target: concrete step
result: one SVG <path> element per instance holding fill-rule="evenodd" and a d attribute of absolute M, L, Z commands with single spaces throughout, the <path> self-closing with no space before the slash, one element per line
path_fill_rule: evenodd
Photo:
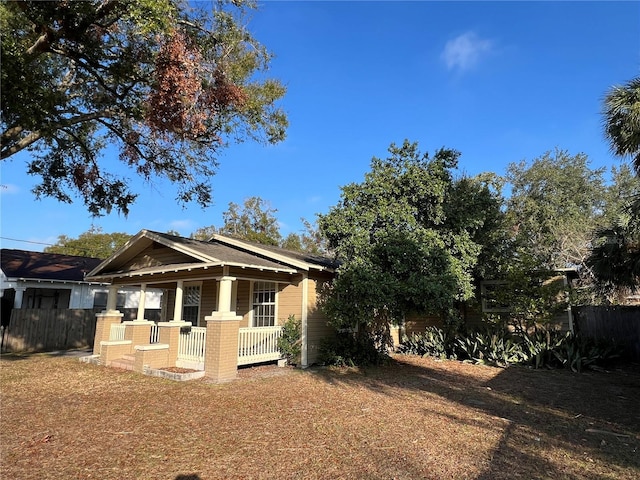
<path fill-rule="evenodd" d="M 133 370 L 134 368 L 134 360 L 124 358 L 120 358 L 112 361 L 109 366 L 114 368 L 118 368 L 126 370 Z"/>
<path fill-rule="evenodd" d="M 122 359 L 133 362 L 135 361 L 135 355 L 133 354 L 126 354 L 128 355 L 123 355 Z"/>

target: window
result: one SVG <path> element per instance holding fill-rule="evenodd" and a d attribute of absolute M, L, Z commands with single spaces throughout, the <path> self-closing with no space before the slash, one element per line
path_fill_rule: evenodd
<path fill-rule="evenodd" d="M 199 319 L 199 311 L 201 294 L 200 285 L 189 285 L 183 287 L 183 302 L 182 321 L 191 322 L 193 326 L 197 326 Z"/>
<path fill-rule="evenodd" d="M 483 281 L 481 285 L 482 303 L 482 311 L 486 313 L 496 313 L 509 312 L 510 310 L 509 306 L 506 302 L 506 288 L 508 288 L 508 284 L 503 281 L 488 280 L 490 281 Z"/>
<path fill-rule="evenodd" d="M 106 308 L 107 304 L 108 296 L 108 292 L 95 291 L 94 296 L 94 300 L 93 307 L 94 309 L 101 308 Z M 120 309 L 124 308 L 125 302 L 125 293 L 117 293 L 116 309 Z"/>
<path fill-rule="evenodd" d="M 275 326 L 276 313 L 276 282 L 266 282 L 258 281 L 253 284 L 252 304 L 253 318 L 253 327 Z"/>

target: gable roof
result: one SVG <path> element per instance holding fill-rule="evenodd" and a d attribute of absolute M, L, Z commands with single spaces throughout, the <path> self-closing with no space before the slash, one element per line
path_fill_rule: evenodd
<path fill-rule="evenodd" d="M 98 265 L 87 275 L 93 279 L 104 279 L 135 274 L 148 274 L 227 265 L 289 273 L 294 273 L 299 270 L 330 270 L 328 258 L 321 261 L 320 257 L 306 256 L 282 249 L 272 250 L 264 246 L 219 235 L 214 236 L 210 241 L 203 241 L 147 230 L 142 230 L 109 258 Z M 169 248 L 182 256 L 180 262 L 170 264 L 157 262 L 132 269 L 129 264 L 139 255 L 156 244 Z"/>
<path fill-rule="evenodd" d="M 0 249 L 0 263 L 2 271 L 8 279 L 18 279 L 83 282 L 87 273 L 101 263 L 101 259 L 89 257 L 76 256 L 39 252 L 11 249 Z"/>

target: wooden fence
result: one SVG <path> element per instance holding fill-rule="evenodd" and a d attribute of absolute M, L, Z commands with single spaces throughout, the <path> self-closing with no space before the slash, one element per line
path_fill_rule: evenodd
<path fill-rule="evenodd" d="M 95 331 L 97 310 L 87 309 L 12 309 L 10 322 L 3 333 L 2 344 L 3 351 L 22 352 L 59 350 L 77 348 L 89 348 L 93 346 Z"/>
<path fill-rule="evenodd" d="M 625 347 L 625 356 L 631 361 L 640 361 L 640 306 L 584 306 L 573 308 L 576 331 L 585 337 L 608 340 L 613 340 Z"/>

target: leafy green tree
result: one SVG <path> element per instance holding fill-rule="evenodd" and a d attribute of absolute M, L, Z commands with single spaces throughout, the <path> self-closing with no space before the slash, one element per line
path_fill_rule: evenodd
<path fill-rule="evenodd" d="M 640 187 L 630 188 L 627 183 L 627 189 L 617 193 L 618 202 L 626 202 L 624 209 L 613 209 L 609 216 L 609 223 L 599 230 L 587 263 L 595 275 L 597 286 L 603 293 L 608 294 L 610 300 L 620 296 L 621 292 L 635 290 L 640 284 Z M 637 175 L 640 176 L 640 77 L 636 77 L 625 85 L 613 87 L 607 94 L 604 100 L 603 116 L 606 136 L 610 143 L 613 152 L 620 157 L 631 157 Z"/>
<path fill-rule="evenodd" d="M 219 228 L 212 226 L 200 228 L 190 236 L 201 240 L 207 240 L 217 233 L 267 245 L 279 246 L 282 241 L 278 221 L 275 215 L 277 210 L 272 208 L 268 202 L 259 197 L 248 197 L 241 206 L 233 202 L 229 202 L 229 207 L 223 214 L 224 225 Z"/>
<path fill-rule="evenodd" d="M 535 265 L 539 269 L 551 270 L 571 267 L 582 268 L 589 251 L 595 228 L 603 224 L 607 188 L 604 179 L 604 169 L 590 169 L 587 155 L 582 154 L 572 155 L 565 151 L 555 150 L 535 159 L 530 164 L 524 161 L 510 164 L 507 170 L 506 179 L 511 188 L 511 194 L 507 202 L 507 215 L 514 235 L 515 249 L 519 258 L 531 257 L 530 265 Z"/>
<path fill-rule="evenodd" d="M 282 241 L 281 246 L 286 249 L 294 251 L 303 252 L 313 255 L 328 255 L 329 253 L 326 239 L 322 234 L 316 225 L 303 218 L 300 219 L 305 230 L 301 233 L 291 233 Z"/>
<path fill-rule="evenodd" d="M 80 234 L 78 238 L 72 238 L 65 235 L 59 236 L 56 244 L 45 248 L 44 252 L 69 255 L 84 256 L 105 259 L 110 256 L 127 242 L 131 238 L 130 234 L 118 232 L 108 234 L 103 232 L 101 228 L 93 227 L 85 233 Z"/>
<path fill-rule="evenodd" d="M 325 293 L 322 305 L 336 328 L 357 328 L 361 334 L 380 335 L 392 323 L 401 322 L 407 312 L 414 311 L 450 314 L 457 302 L 474 296 L 474 274 L 483 255 L 490 259 L 489 246 L 480 243 L 492 237 L 490 230 L 501 223 L 501 196 L 487 181 L 487 177 L 454 179 L 459 152 L 441 148 L 432 157 L 419 151 L 417 143 L 406 141 L 400 146 L 391 143 L 388 159 L 374 158 L 363 182 L 342 187 L 341 201 L 325 215 L 319 215 L 319 226 L 341 263 L 335 278 Z"/>
<path fill-rule="evenodd" d="M 186 2 L 175 0 L 134 0 L 34 1 L 19 0 L 0 3 L 1 69 L 0 99 L 2 106 L 0 159 L 4 160 L 25 149 L 32 153 L 27 172 L 42 179 L 34 189 L 35 196 L 49 196 L 68 203 L 78 195 L 92 215 L 101 215 L 115 209 L 126 214 L 137 196 L 112 159 L 101 156 L 110 143 L 119 147 L 119 159 L 130 172 L 148 181 L 163 177 L 178 186 L 177 199 L 182 203 L 195 201 L 204 206 L 211 203 L 210 177 L 214 174 L 219 150 L 233 141 L 252 140 L 275 143 L 283 139 L 288 120 L 276 103 L 286 92 L 281 83 L 263 77 L 272 57 L 246 28 L 246 14 L 256 6 L 253 0 Z"/>
<path fill-rule="evenodd" d="M 640 176 L 640 77 L 635 77 L 624 85 L 612 87 L 605 96 L 603 107 L 603 115 L 605 131 L 605 135 L 609 142 L 613 152 L 617 155 L 623 157 L 630 156 L 636 171 Z"/>

